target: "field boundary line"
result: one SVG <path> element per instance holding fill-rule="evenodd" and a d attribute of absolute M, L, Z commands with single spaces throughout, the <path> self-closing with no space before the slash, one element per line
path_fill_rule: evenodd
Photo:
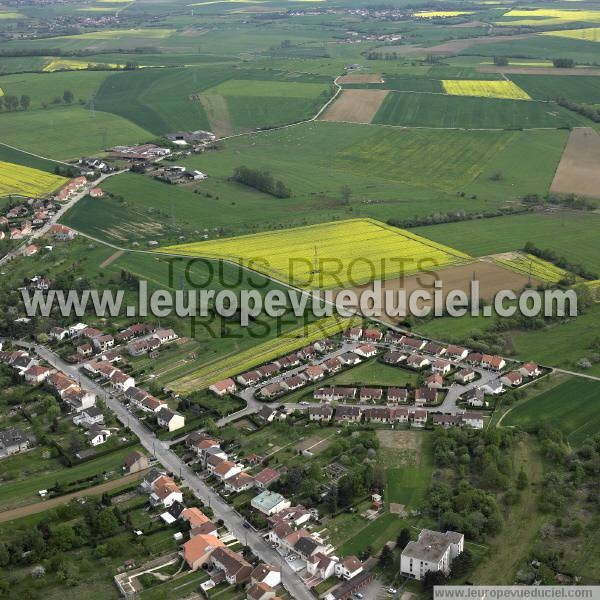
<path fill-rule="evenodd" d="M 10 148 L 31 156 L 52 162 L 70 167 L 73 167 L 73 165 L 59 160 L 50 158 L 30 152 L 4 142 L 0 142 L 0 145 Z"/>

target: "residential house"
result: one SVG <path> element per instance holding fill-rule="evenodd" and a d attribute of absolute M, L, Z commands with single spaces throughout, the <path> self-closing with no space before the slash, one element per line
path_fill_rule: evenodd
<path fill-rule="evenodd" d="M 392 423 L 408 423 L 411 413 L 407 407 L 390 407 L 389 410 L 389 421 Z"/>
<path fill-rule="evenodd" d="M 325 370 L 321 366 L 315 365 L 309 365 L 304 372 L 309 381 L 313 382 L 323 378 L 325 374 Z"/>
<path fill-rule="evenodd" d="M 144 454 L 138 451 L 133 451 L 125 457 L 124 461 L 123 466 L 125 473 L 130 474 L 145 470 L 149 467 L 149 462 L 148 457 Z"/>
<path fill-rule="evenodd" d="M 342 363 L 339 357 L 333 357 L 323 362 L 322 365 L 328 374 L 332 374 L 338 372 L 342 367 Z"/>
<path fill-rule="evenodd" d="M 363 331 L 362 328 L 357 326 L 358 327 L 353 327 L 348 329 L 344 331 L 343 336 L 348 339 L 356 341 L 360 340 L 362 336 Z"/>
<path fill-rule="evenodd" d="M 472 388 L 466 392 L 462 397 L 469 406 L 477 407 L 481 407 L 485 406 L 485 397 L 483 389 L 477 388 Z"/>
<path fill-rule="evenodd" d="M 393 365 L 397 365 L 406 360 L 407 358 L 407 354 L 399 351 L 390 351 L 385 353 L 382 358 L 383 362 L 387 364 Z"/>
<path fill-rule="evenodd" d="M 432 388 L 423 387 L 415 390 L 415 405 L 431 404 L 436 402 L 438 393 L 436 389 Z"/>
<path fill-rule="evenodd" d="M 383 397 L 383 390 L 380 388 L 370 388 L 366 387 L 364 388 L 360 388 L 359 397 L 360 402 L 380 402 Z"/>
<path fill-rule="evenodd" d="M 325 387 L 317 389 L 313 394 L 313 397 L 323 402 L 355 400 L 358 388 L 348 387 L 341 387 L 335 386 L 333 387 Z"/>
<path fill-rule="evenodd" d="M 416 409 L 411 413 L 412 421 L 412 425 L 415 427 L 421 428 L 425 427 L 427 421 L 428 413 L 425 409 Z"/>
<path fill-rule="evenodd" d="M 380 330 L 372 328 L 368 328 L 363 331 L 362 335 L 362 339 L 371 342 L 379 342 L 383 338 L 383 334 Z"/>
<path fill-rule="evenodd" d="M 454 379 L 459 383 L 464 384 L 474 381 L 476 379 L 477 373 L 471 368 L 464 368 L 454 375 Z"/>
<path fill-rule="evenodd" d="M 286 388 L 280 383 L 275 382 L 275 383 L 268 384 L 261 388 L 259 393 L 262 398 L 269 399 L 274 398 L 282 394 L 286 391 Z"/>
<path fill-rule="evenodd" d="M 78 386 L 72 386 L 67 389 L 62 396 L 62 399 L 70 410 L 77 412 L 91 408 L 95 405 L 96 397 L 94 393 L 83 389 Z"/>
<path fill-rule="evenodd" d="M 152 506 L 163 506 L 167 508 L 175 502 L 183 503 L 183 496 L 179 487 L 172 478 L 166 475 L 162 475 L 152 483 L 152 492 L 149 498 L 149 500 Z"/>
<path fill-rule="evenodd" d="M 146 412 L 157 414 L 164 408 L 169 408 L 165 403 L 153 396 L 149 395 L 141 402 L 140 409 Z M 177 424 L 177 420 L 176 422 L 173 424 Z"/>
<path fill-rule="evenodd" d="M 314 421 L 329 421 L 333 415 L 333 408 L 328 405 L 322 405 L 315 407 L 309 407 L 308 412 L 309 420 Z"/>
<path fill-rule="evenodd" d="M 362 562 L 355 556 L 350 555 L 346 557 L 335 566 L 335 573 L 337 577 L 346 580 L 351 579 L 363 571 L 364 568 Z"/>
<path fill-rule="evenodd" d="M 335 575 L 335 568 L 338 563 L 337 557 L 328 555 L 318 551 L 317 553 L 313 554 L 307 562 L 306 568 L 308 573 L 313 576 L 317 576 L 323 581 Z"/>
<path fill-rule="evenodd" d="M 262 366 L 257 369 L 259 376 L 263 379 L 272 377 L 276 375 L 280 372 L 280 368 L 277 364 L 273 362 Z"/>
<path fill-rule="evenodd" d="M 94 447 L 102 444 L 106 442 L 111 435 L 110 430 L 104 428 L 100 425 L 96 424 L 90 427 L 87 431 L 88 441 L 90 445 Z"/>
<path fill-rule="evenodd" d="M 237 380 L 241 385 L 245 386 L 249 386 L 254 385 L 260 381 L 261 377 L 258 371 L 250 371 L 237 376 Z"/>
<path fill-rule="evenodd" d="M 95 347 L 97 351 L 104 351 L 114 346 L 115 341 L 113 336 L 109 334 L 103 334 L 92 339 L 92 343 L 94 347 Z"/>
<path fill-rule="evenodd" d="M 377 355 L 377 348 L 371 344 L 364 344 L 357 347 L 354 351 L 359 357 L 369 358 Z"/>
<path fill-rule="evenodd" d="M 443 376 L 439 373 L 434 373 L 425 379 L 425 386 L 431 389 L 441 389 L 444 385 L 444 381 Z"/>
<path fill-rule="evenodd" d="M 24 377 L 26 382 L 33 384 L 37 384 L 42 382 L 53 372 L 50 368 L 37 365 L 33 365 L 23 372 Z"/>
<path fill-rule="evenodd" d="M 239 585 L 248 582 L 253 571 L 252 565 L 245 560 L 241 554 L 235 552 L 227 547 L 223 546 L 215 549 L 210 556 L 210 563 L 217 569 L 223 571 L 226 581 L 231 585 Z"/>
<path fill-rule="evenodd" d="M 123 392 L 129 388 L 135 386 L 135 379 L 129 375 L 117 369 L 110 377 L 110 381 L 112 386 L 116 389 Z"/>
<path fill-rule="evenodd" d="M 336 407 L 335 412 L 334 420 L 339 423 L 360 422 L 362 415 L 362 409 L 357 406 L 351 406 L 341 405 Z"/>
<path fill-rule="evenodd" d="M 431 369 L 433 373 L 438 373 L 442 375 L 446 375 L 452 370 L 452 366 L 450 362 L 446 360 L 442 359 L 437 359 L 431 364 Z"/>
<path fill-rule="evenodd" d="M 343 366 L 354 366 L 360 363 L 361 359 L 356 353 L 352 352 L 347 352 L 338 357 L 340 361 Z"/>
<path fill-rule="evenodd" d="M 151 493 L 153 490 L 153 485 L 158 479 L 164 475 L 164 473 L 153 467 L 144 477 L 140 485 L 141 490 L 145 493 Z"/>
<path fill-rule="evenodd" d="M 243 471 L 242 471 L 224 480 L 224 486 L 226 490 L 232 492 L 237 493 L 251 489 L 255 486 L 255 478 L 249 474 Z"/>
<path fill-rule="evenodd" d="M 281 474 L 279 471 L 266 467 L 259 472 L 254 478 L 255 483 L 257 488 L 262 490 L 266 490 L 269 486 L 279 479 Z"/>
<path fill-rule="evenodd" d="M 168 408 L 163 406 L 157 413 L 157 424 L 161 427 L 166 429 L 171 432 L 181 428 L 185 426 L 185 417 L 182 415 L 173 411 Z"/>
<path fill-rule="evenodd" d="M 421 350 L 425 346 L 426 342 L 425 340 L 415 338 L 406 336 L 401 337 L 400 345 L 410 350 L 415 351 Z"/>
<path fill-rule="evenodd" d="M 377 407 L 375 408 L 369 408 L 364 410 L 365 420 L 374 422 L 385 423 L 389 422 L 390 413 L 388 407 Z"/>
<path fill-rule="evenodd" d="M 481 364 L 484 368 L 488 368 L 494 370 L 501 370 L 507 365 L 504 359 L 498 356 L 495 356 L 484 354 L 481 359 Z"/>
<path fill-rule="evenodd" d="M 10 427 L 10 428 L 0 431 L 0 450 L 7 455 L 11 455 L 25 450 L 29 448 L 33 439 L 21 429 L 16 427 Z"/>
<path fill-rule="evenodd" d="M 72 420 L 75 425 L 81 426 L 89 429 L 94 425 L 104 425 L 104 416 L 101 410 L 97 406 L 92 406 L 82 410 L 74 416 Z"/>
<path fill-rule="evenodd" d="M 222 481 L 234 476 L 242 471 L 242 466 L 228 460 L 223 460 L 216 466 L 211 471 L 213 475 Z"/>
<path fill-rule="evenodd" d="M 233 379 L 227 378 L 214 383 L 208 389 L 218 396 L 223 396 L 227 394 L 232 394 L 238 389 Z"/>
<path fill-rule="evenodd" d="M 255 567 L 250 576 L 250 579 L 253 584 L 258 584 L 263 583 L 273 588 L 281 584 L 281 570 L 278 566 L 262 563 Z"/>
<path fill-rule="evenodd" d="M 440 426 L 446 429 L 455 426 L 460 426 L 462 422 L 460 415 L 438 414 L 434 414 L 432 417 L 432 424 L 435 426 Z"/>
<path fill-rule="evenodd" d="M 468 412 L 461 414 L 462 424 L 476 429 L 483 429 L 484 421 L 482 413 Z"/>
<path fill-rule="evenodd" d="M 423 348 L 423 352 L 431 355 L 440 356 L 444 355 L 447 351 L 447 347 L 443 345 L 432 341 L 428 341 Z"/>
<path fill-rule="evenodd" d="M 174 331 L 175 330 L 168 328 L 170 329 L 158 329 L 154 332 L 153 337 L 159 341 L 161 345 L 175 340 L 179 337 Z"/>
<path fill-rule="evenodd" d="M 129 401 L 130 404 L 136 407 L 141 408 L 143 400 L 149 396 L 148 392 L 140 388 L 133 386 L 129 386 L 125 391 L 125 396 Z"/>
<path fill-rule="evenodd" d="M 267 490 L 265 490 L 251 500 L 251 507 L 268 516 L 276 514 L 286 508 L 291 507 L 291 502 L 283 496 L 281 494 Z"/>
<path fill-rule="evenodd" d="M 540 375 L 541 371 L 537 364 L 533 362 L 527 362 L 523 364 L 519 370 L 523 377 L 536 377 Z"/>
<path fill-rule="evenodd" d="M 444 533 L 423 529 L 420 533 L 417 541 L 410 541 L 402 552 L 400 569 L 403 576 L 418 580 L 422 580 L 428 572 L 441 572 L 448 576 L 453 560 L 464 551 L 464 534 L 448 531 Z"/>
<path fill-rule="evenodd" d="M 483 391 L 487 394 L 496 395 L 500 394 L 504 391 L 503 382 L 499 379 L 488 382 L 482 386 Z"/>
<path fill-rule="evenodd" d="M 214 535 L 198 535 L 193 537 L 182 546 L 184 560 L 192 571 L 195 571 L 208 563 L 212 553 L 218 548 L 222 548 L 226 545 Z"/>
<path fill-rule="evenodd" d="M 313 513 L 307 509 L 302 505 L 295 506 L 291 506 L 280 511 L 275 516 L 269 517 L 269 521 L 273 527 L 281 523 L 285 523 L 293 528 L 297 528 L 308 522 L 313 517 Z"/>
<path fill-rule="evenodd" d="M 511 371 L 504 374 L 499 380 L 504 384 L 513 387 L 521 385 L 523 381 L 523 377 L 520 371 Z"/>
<path fill-rule="evenodd" d="M 388 404 L 392 404 L 405 403 L 408 401 L 408 390 L 405 388 L 400 388 L 392 387 L 387 389 L 387 400 Z"/>
<path fill-rule="evenodd" d="M 49 335 L 53 340 L 61 341 L 68 337 L 69 333 L 68 329 L 60 327 L 52 327 L 50 330 Z"/>
<path fill-rule="evenodd" d="M 418 354 L 411 354 L 407 359 L 406 363 L 408 367 L 415 369 L 420 369 L 424 368 L 430 364 L 430 362 L 428 358 L 422 355 Z"/>
<path fill-rule="evenodd" d="M 318 553 L 323 553 L 326 551 L 326 547 L 323 542 L 310 535 L 300 537 L 294 546 L 294 551 L 302 558 L 306 561 L 309 562 L 312 556 Z"/>
<path fill-rule="evenodd" d="M 307 380 L 301 375 L 292 375 L 292 376 L 282 379 L 281 386 L 288 391 L 293 391 L 302 387 L 307 384 Z"/>

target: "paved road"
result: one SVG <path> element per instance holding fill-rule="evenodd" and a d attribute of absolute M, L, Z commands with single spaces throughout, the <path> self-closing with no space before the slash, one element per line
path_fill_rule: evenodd
<path fill-rule="evenodd" d="M 121 422 L 137 435 L 143 446 L 161 462 L 166 469 L 179 476 L 201 501 L 212 508 L 216 520 L 222 519 L 233 535 L 250 547 L 264 562 L 281 566 L 284 586 L 293 598 L 299 600 L 315 600 L 299 577 L 270 545 L 266 543 L 258 532 L 244 527 L 244 519 L 216 493 L 210 488 L 173 452 L 151 432 L 114 397 L 106 392 L 102 387 L 79 371 L 77 367 L 66 362 L 53 352 L 44 346 L 34 345 L 35 350 L 39 356 L 58 369 L 78 380 L 82 386 L 94 392 L 105 401 Z"/>
<path fill-rule="evenodd" d="M 431 407 L 418 407 L 433 412 L 441 412 L 449 414 L 460 414 L 465 410 L 457 405 L 459 398 L 468 391 L 496 380 L 500 377 L 498 373 L 474 366 L 470 366 L 481 376 L 477 380 L 465 385 L 454 383 L 448 388 L 445 398 L 439 406 Z M 302 365 L 261 382 L 259 386 L 252 386 L 245 388 L 235 395 L 246 402 L 246 407 L 221 419 L 217 422 L 217 426 L 223 426 L 236 419 L 258 412 L 266 403 L 255 399 L 255 394 L 265 385 L 278 382 L 285 378 L 305 370 L 306 365 Z M 353 350 L 366 343 L 346 340 L 341 347 L 314 361 L 313 364 L 319 364 L 331 358 Z M 277 405 L 284 404 L 286 409 L 305 408 L 312 406 L 321 406 L 319 402 L 300 405 L 296 403 L 285 403 L 285 396 L 271 403 Z M 396 350 L 399 348 L 393 344 L 381 342 L 373 344 L 384 350 Z M 439 357 L 428 354 L 424 352 L 418 352 L 433 361 Z M 448 361 L 457 366 L 463 366 L 466 364 L 459 361 Z M 366 408 L 375 406 L 371 403 L 363 405 L 356 405 Z"/>

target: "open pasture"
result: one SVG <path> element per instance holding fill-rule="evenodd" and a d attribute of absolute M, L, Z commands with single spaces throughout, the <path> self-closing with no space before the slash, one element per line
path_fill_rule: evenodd
<path fill-rule="evenodd" d="M 388 94 L 388 90 L 344 89 L 337 99 L 330 105 L 320 119 L 328 121 L 348 122 L 357 123 L 370 123 Z"/>
<path fill-rule="evenodd" d="M 553 388 L 529 399 L 513 408 L 502 421 L 502 425 L 522 428 L 527 430 L 547 422 L 561 431 L 572 445 L 578 446 L 587 438 L 597 433 L 600 428 L 600 382 L 573 377 Z"/>
<path fill-rule="evenodd" d="M 225 259 L 241 264 L 282 281 L 308 289 L 327 288 L 351 283 L 358 284 L 397 275 L 418 273 L 425 268 L 425 264 L 448 265 L 462 262 L 470 257 L 450 248 L 429 241 L 408 231 L 397 229 L 370 219 L 356 219 L 233 238 L 225 240 L 193 243 L 162 248 L 158 251 L 185 256 L 200 256 Z"/>
<path fill-rule="evenodd" d="M 571 133 L 550 189 L 553 193 L 564 194 L 574 194 L 594 198 L 600 198 L 600 136 L 593 128 L 574 128 Z"/>
<path fill-rule="evenodd" d="M 566 73 L 561 73 L 561 69 L 554 69 L 553 73 L 535 75 L 521 74 L 509 74 L 509 78 L 517 85 L 528 93 L 532 98 L 543 100 L 550 100 L 563 97 L 578 103 L 589 104 L 594 104 L 600 96 L 600 76 L 594 76 L 594 72 L 586 76 L 585 69 L 570 69 L 576 72 L 572 74 Z M 600 75 L 599 69 L 596 74 Z"/>
<path fill-rule="evenodd" d="M 459 249 L 473 256 L 481 256 L 522 249 L 528 240 L 541 248 L 550 249 L 572 261 L 586 266 L 596 271 L 600 271 L 600 239 L 597 233 L 600 226 L 600 214 L 588 214 L 572 213 L 570 214 L 531 214 L 488 219 L 477 221 L 477 228 L 470 222 L 464 222 L 413 228 L 415 233 Z"/>
<path fill-rule="evenodd" d="M 68 180 L 67 179 L 47 172 L 25 166 L 0 161 L 0 196 L 5 196 L 10 194 L 14 194 L 38 197 L 44 196 L 52 192 Z"/>
<path fill-rule="evenodd" d="M 445 92 L 450 95 L 461 96 L 469 96 L 521 100 L 531 100 L 530 96 L 516 84 L 510 81 L 461 80 L 442 80 L 442 84 Z"/>
<path fill-rule="evenodd" d="M 491 129 L 554 127 L 565 127 L 581 124 L 589 124 L 586 119 L 559 106 L 519 100 L 501 100 L 490 98 L 428 94 L 415 94 L 390 92 L 372 121 L 373 123 L 403 126 L 450 128 Z"/>

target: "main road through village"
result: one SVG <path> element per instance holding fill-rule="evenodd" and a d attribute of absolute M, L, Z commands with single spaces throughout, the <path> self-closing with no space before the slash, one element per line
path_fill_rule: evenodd
<path fill-rule="evenodd" d="M 168 444 L 162 442 L 151 432 L 115 398 L 94 381 L 81 373 L 77 367 L 66 362 L 46 347 L 39 345 L 32 345 L 37 354 L 51 365 L 81 382 L 84 387 L 92 391 L 105 400 L 110 409 L 115 413 L 120 421 L 138 436 L 143 446 L 161 462 L 164 467 L 180 477 L 183 481 L 203 503 L 210 506 L 216 519 L 222 519 L 234 536 L 251 548 L 254 553 L 266 563 L 280 566 L 282 571 L 282 582 L 292 597 L 298 600 L 314 600 L 313 596 L 300 578 L 280 555 L 261 537 L 260 533 L 251 528 L 244 527 L 245 519 L 211 489 L 169 448 Z"/>

